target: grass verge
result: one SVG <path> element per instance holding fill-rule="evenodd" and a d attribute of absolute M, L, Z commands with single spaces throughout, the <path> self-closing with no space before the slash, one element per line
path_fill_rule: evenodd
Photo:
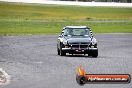
<path fill-rule="evenodd" d="M 94 33 L 132 33 L 132 8 L 121 8 L 101 7 L 90 7 L 70 6 L 66 6 L 50 5 L 30 4 L 10 3 L 0 2 L 0 35 L 10 35 L 29 34 L 53 34 L 58 33 L 61 31 L 62 27 L 69 25 L 85 25 L 91 27 Z"/>

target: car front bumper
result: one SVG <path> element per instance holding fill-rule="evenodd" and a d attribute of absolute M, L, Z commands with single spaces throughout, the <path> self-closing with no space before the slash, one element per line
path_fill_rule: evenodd
<path fill-rule="evenodd" d="M 81 53 L 79 54 L 83 53 L 81 54 L 85 53 L 89 53 L 89 52 L 98 50 L 98 48 L 92 48 L 88 47 L 90 48 L 82 48 L 84 49 L 80 48 L 82 49 L 76 48 L 62 48 L 63 51 L 67 53 Z"/>

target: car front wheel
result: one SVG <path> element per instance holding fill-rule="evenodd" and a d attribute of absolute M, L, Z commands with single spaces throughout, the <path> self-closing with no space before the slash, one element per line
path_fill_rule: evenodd
<path fill-rule="evenodd" d="M 66 54 L 61 48 L 60 51 L 60 56 L 66 56 Z"/>
<path fill-rule="evenodd" d="M 65 53 L 62 49 L 62 43 L 60 46 L 60 51 L 59 49 L 60 55 L 61 56 L 66 56 L 66 51 Z"/>
<path fill-rule="evenodd" d="M 88 56 L 91 56 L 96 58 L 97 56 L 98 58 L 98 50 L 93 50 L 95 51 L 90 51 L 88 54 Z"/>
<path fill-rule="evenodd" d="M 60 51 L 61 50 L 57 49 L 57 54 L 60 55 Z"/>

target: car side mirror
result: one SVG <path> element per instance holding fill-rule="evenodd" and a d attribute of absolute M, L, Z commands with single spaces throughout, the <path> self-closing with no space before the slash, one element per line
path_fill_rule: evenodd
<path fill-rule="evenodd" d="M 94 36 L 95 35 L 92 35 L 92 39 Z"/>
<path fill-rule="evenodd" d="M 91 37 L 91 41 L 93 39 L 94 35 L 92 35 Z"/>
<path fill-rule="evenodd" d="M 62 30 L 61 34 L 64 34 L 64 30 Z"/>
<path fill-rule="evenodd" d="M 95 35 L 96 34 L 92 34 L 92 39 Z"/>
<path fill-rule="evenodd" d="M 59 37 L 62 37 L 62 35 L 59 35 Z"/>

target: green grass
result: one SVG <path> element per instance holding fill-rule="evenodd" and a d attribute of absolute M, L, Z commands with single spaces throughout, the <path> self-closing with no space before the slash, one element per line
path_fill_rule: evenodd
<path fill-rule="evenodd" d="M 29 34 L 50 34 L 59 33 L 64 26 L 69 25 L 83 25 L 90 26 L 95 33 L 132 33 L 132 8 L 122 8 L 102 7 L 91 7 L 71 6 L 64 6 L 52 5 L 32 4 L 26 4 L 14 3 L 10 3 L 0 2 L 0 35 L 6 35 Z"/>

